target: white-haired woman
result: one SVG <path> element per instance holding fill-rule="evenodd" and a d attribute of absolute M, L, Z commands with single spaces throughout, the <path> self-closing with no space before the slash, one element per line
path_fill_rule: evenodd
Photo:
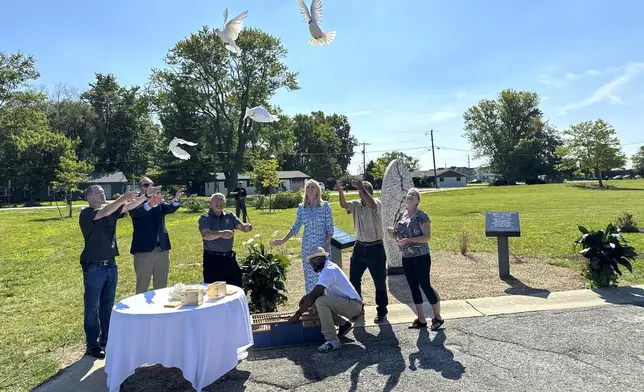
<path fill-rule="evenodd" d="M 328 202 L 323 202 L 321 198 L 321 188 L 318 182 L 314 180 L 308 180 L 305 184 L 305 191 L 302 203 L 298 205 L 295 221 L 290 230 L 283 239 L 270 241 L 272 246 L 281 246 L 292 237 L 297 235 L 302 225 L 304 225 L 304 231 L 302 239 L 302 249 L 301 254 L 304 272 L 305 286 L 306 294 L 310 293 L 315 286 L 318 280 L 318 272 L 317 274 L 306 260 L 311 250 L 320 247 L 324 248 L 329 253 L 330 243 L 334 231 L 332 213 L 330 206 Z"/>
<path fill-rule="evenodd" d="M 431 258 L 428 243 L 431 237 L 430 219 L 424 211 L 418 209 L 420 201 L 420 194 L 415 188 L 411 188 L 405 197 L 406 209 L 402 216 L 389 231 L 391 235 L 397 238 L 402 254 L 402 262 L 404 271 L 417 312 L 417 319 L 408 327 L 414 329 L 427 328 L 427 322 L 424 313 L 421 288 L 432 307 L 434 316 L 432 320 L 431 329 L 435 330 L 441 327 L 444 322 L 440 314 L 440 301 L 436 292 L 431 286 L 430 279 Z"/>

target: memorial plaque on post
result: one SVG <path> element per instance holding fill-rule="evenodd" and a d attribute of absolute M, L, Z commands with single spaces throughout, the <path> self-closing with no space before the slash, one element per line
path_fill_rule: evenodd
<path fill-rule="evenodd" d="M 499 275 L 502 279 L 510 276 L 509 257 L 509 246 L 508 237 L 520 237 L 521 233 L 520 234 L 519 212 L 486 212 L 486 236 L 491 237 L 497 237 L 497 241 L 499 265 Z"/>
<path fill-rule="evenodd" d="M 337 227 L 334 227 L 334 233 L 331 240 L 331 260 L 336 264 L 342 268 L 342 249 L 349 248 L 355 245 L 356 239 L 351 235 L 345 232 Z"/>

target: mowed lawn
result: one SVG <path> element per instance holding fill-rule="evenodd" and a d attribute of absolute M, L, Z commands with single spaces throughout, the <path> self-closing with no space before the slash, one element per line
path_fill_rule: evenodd
<path fill-rule="evenodd" d="M 73 219 L 58 219 L 57 209 L 0 211 L 0 321 L 0 390 L 25 390 L 33 387 L 57 371 L 70 346 L 77 348 L 84 343 L 82 324 L 82 275 L 79 263 L 82 241 L 77 219 L 79 210 L 75 209 Z M 604 190 L 578 188 L 585 183 L 506 187 L 471 187 L 467 189 L 423 194 L 421 207 L 432 217 L 432 249 L 458 251 L 461 232 L 468 231 L 471 252 L 496 252 L 496 240 L 484 237 L 485 211 L 516 211 L 520 213 L 522 237 L 510 239 L 511 253 L 546 258 L 560 265 L 578 268 L 578 264 L 566 259 L 574 259 L 573 241 L 579 236 L 577 225 L 601 229 L 623 212 L 630 212 L 644 226 L 644 180 L 626 180 L 607 183 L 614 189 Z M 166 220 L 172 243 L 170 284 L 201 282 L 201 239 L 197 229 L 198 213 L 189 213 L 181 209 Z M 236 233 L 235 247 L 240 259 L 246 254 L 241 242 L 259 233 L 267 244 L 274 232 L 281 238 L 290 227 L 295 217 L 295 209 L 269 213 L 250 209 L 249 214 L 255 230 L 251 234 Z M 127 217 L 119 222 L 117 232 L 121 255 L 118 259 L 120 272 L 117 300 L 134 294 L 134 274 L 129 249 L 132 232 L 131 219 Z M 353 233 L 352 218 L 333 201 L 335 225 Z M 623 277 L 623 283 L 644 283 L 644 260 L 639 259 L 635 265 L 636 271 Z M 292 240 L 282 249 L 295 261 L 299 260 L 300 241 Z M 627 234 L 626 237 L 639 252 L 644 252 L 644 234 Z"/>

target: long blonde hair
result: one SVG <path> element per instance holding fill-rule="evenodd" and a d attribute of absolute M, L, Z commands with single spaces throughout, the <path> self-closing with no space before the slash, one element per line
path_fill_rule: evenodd
<path fill-rule="evenodd" d="M 311 179 L 306 181 L 304 188 L 304 193 L 302 205 L 305 207 L 309 206 L 311 208 L 315 208 L 320 207 L 322 203 L 321 196 L 321 188 L 319 184 L 316 180 Z M 309 205 L 309 202 L 307 194 L 307 190 L 309 186 L 309 185 L 313 185 L 316 189 L 317 193 L 317 197 L 315 201 L 315 205 L 313 206 Z"/>

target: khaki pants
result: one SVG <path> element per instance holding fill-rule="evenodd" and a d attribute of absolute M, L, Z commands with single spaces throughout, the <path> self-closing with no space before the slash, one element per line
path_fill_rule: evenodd
<path fill-rule="evenodd" d="M 321 324 L 321 329 L 324 336 L 327 341 L 332 340 L 338 340 L 335 326 L 340 326 L 346 323 L 348 319 L 356 318 L 361 312 L 363 308 L 362 302 L 339 297 L 323 295 L 318 298 L 315 303 Z"/>
<path fill-rule="evenodd" d="M 169 267 L 169 251 L 162 251 L 158 246 L 152 252 L 144 253 L 134 253 L 134 267 L 136 275 L 136 294 L 147 292 L 148 290 L 151 278 L 153 277 L 153 290 L 167 287 Z"/>

